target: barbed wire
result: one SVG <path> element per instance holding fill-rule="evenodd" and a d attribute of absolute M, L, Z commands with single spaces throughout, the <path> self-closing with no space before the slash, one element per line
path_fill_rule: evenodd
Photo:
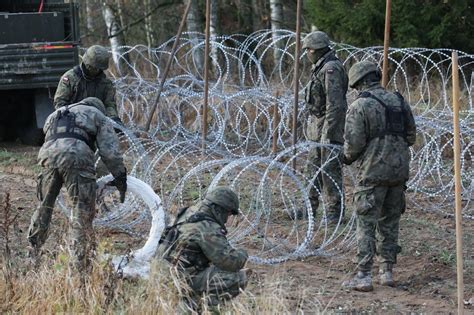
<path fill-rule="evenodd" d="M 351 248 L 354 244 L 354 215 L 352 211 L 351 192 L 355 182 L 355 172 L 352 167 L 344 167 L 346 200 L 341 200 L 341 206 L 346 208 L 347 223 L 328 228 L 325 220 L 326 206 L 323 199 L 314 219 L 308 194 L 313 182 L 303 171 L 310 149 L 322 146 L 335 151 L 333 146 L 307 141 L 307 115 L 304 101 L 304 89 L 310 73 L 310 65 L 303 54 L 299 59 L 302 71 L 298 81 L 300 93 L 298 108 L 298 143 L 293 156 L 291 121 L 294 95 L 292 95 L 295 33 L 285 30 L 279 31 L 279 37 L 272 37 L 271 31 L 263 30 L 248 36 L 238 34 L 213 38 L 211 44 L 218 53 L 212 56 L 212 69 L 209 96 L 208 134 L 205 154 L 201 152 L 201 128 L 204 87 L 202 66 L 199 62 L 204 50 L 204 34 L 184 34 L 179 43 L 170 78 L 166 79 L 156 114 L 147 133 L 143 129 L 155 100 L 165 62 L 169 56 L 174 37 L 153 50 L 145 46 L 121 47 L 118 53 L 121 69 L 110 72 L 123 74 L 114 77 L 120 114 L 128 128 L 115 126 L 123 131 L 121 138 L 131 175 L 150 185 L 159 194 L 168 215 L 177 209 L 203 197 L 207 188 L 220 184 L 231 185 L 240 195 L 242 215 L 232 221 L 229 229 L 231 242 L 250 249 L 253 262 L 276 263 L 292 258 L 331 253 L 335 249 Z M 453 143 L 451 96 L 451 51 L 446 49 L 406 48 L 390 48 L 390 79 L 387 89 L 400 91 L 411 105 L 417 125 L 417 142 L 411 149 L 411 169 L 408 185 L 408 199 L 412 207 L 453 215 L 454 189 L 452 149 Z M 474 219 L 473 137 L 474 133 L 473 83 L 474 55 L 459 52 L 461 87 L 461 154 L 463 214 L 466 219 Z M 112 207 L 111 213 L 103 213 L 96 225 L 132 231 L 151 218 L 143 204 L 130 202 L 126 206 Z M 340 43 L 333 43 L 334 48 L 346 67 L 360 60 L 370 60 L 381 64 L 383 47 L 359 48 Z M 307 214 L 304 220 L 292 220 L 292 214 L 302 208 Z M 280 60 L 273 62 L 274 49 L 282 51 Z M 278 153 L 272 153 L 272 137 L 276 137 Z M 349 103 L 356 98 L 356 91 L 348 91 Z M 314 166 L 318 172 L 323 172 L 324 166 Z M 325 163 L 336 157 L 334 152 Z M 292 166 L 296 158 L 296 169 Z"/>

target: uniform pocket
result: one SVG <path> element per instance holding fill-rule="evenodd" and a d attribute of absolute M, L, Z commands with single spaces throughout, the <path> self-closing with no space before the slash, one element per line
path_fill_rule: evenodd
<path fill-rule="evenodd" d="M 363 187 L 365 188 L 356 189 L 354 193 L 353 202 L 356 212 L 359 215 L 366 215 L 371 209 L 375 207 L 375 202 L 374 189 L 373 187 L 367 188 Z"/>
<path fill-rule="evenodd" d="M 406 196 L 405 192 L 407 188 L 405 185 L 404 188 L 401 193 L 400 204 L 401 202 L 401 208 L 400 213 L 403 214 L 405 213 L 406 209 Z"/>
<path fill-rule="evenodd" d="M 43 201 L 42 187 L 43 181 L 43 175 L 41 172 L 41 174 L 37 176 L 37 180 L 36 194 L 39 201 Z"/>

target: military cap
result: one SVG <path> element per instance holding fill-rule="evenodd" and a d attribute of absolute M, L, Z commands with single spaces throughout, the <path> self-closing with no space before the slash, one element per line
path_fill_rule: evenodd
<path fill-rule="evenodd" d="M 239 207 L 239 202 L 238 198 L 236 194 L 233 190 L 228 187 L 224 186 L 217 186 L 217 187 L 207 192 L 205 199 L 206 200 L 219 206 L 227 210 L 230 210 L 233 215 L 237 215 Z"/>
<path fill-rule="evenodd" d="M 307 48 L 316 50 L 324 48 L 329 46 L 330 42 L 329 38 L 327 34 L 321 31 L 316 31 L 309 34 L 304 38 L 303 43 L 302 49 L 307 49 Z"/>
<path fill-rule="evenodd" d="M 108 66 L 110 55 L 109 51 L 104 47 L 99 45 L 93 45 L 87 49 L 82 59 L 84 64 L 94 67 L 101 70 L 105 70 L 109 67 Z"/>
<path fill-rule="evenodd" d="M 79 104 L 81 104 L 91 106 L 96 108 L 102 112 L 104 114 L 106 114 L 106 110 L 104 105 L 102 101 L 99 99 L 95 97 L 87 97 L 79 102 Z"/>
<path fill-rule="evenodd" d="M 349 86 L 352 88 L 363 78 L 367 75 L 373 72 L 376 72 L 380 74 L 380 70 L 376 64 L 367 60 L 364 60 L 359 62 L 355 64 L 350 68 L 348 76 L 349 78 Z"/>

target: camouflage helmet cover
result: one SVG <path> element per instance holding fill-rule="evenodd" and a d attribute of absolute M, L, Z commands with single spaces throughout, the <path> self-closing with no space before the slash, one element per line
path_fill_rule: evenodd
<path fill-rule="evenodd" d="M 378 64 L 376 64 L 367 60 L 364 60 L 359 62 L 355 64 L 350 68 L 348 76 L 349 78 L 349 86 L 352 88 L 363 78 L 367 75 L 373 72 L 379 73 L 380 75 L 380 71 L 377 65 Z"/>
<path fill-rule="evenodd" d="M 108 66 L 110 55 L 109 51 L 104 47 L 99 45 L 93 45 L 87 49 L 82 59 L 83 63 L 89 66 L 91 66 L 101 70 L 105 70 L 109 67 Z"/>
<path fill-rule="evenodd" d="M 88 97 L 79 102 L 79 104 L 90 106 L 97 108 L 99 110 L 104 114 L 106 114 L 106 110 L 104 105 L 102 101 L 99 99 L 95 97 Z"/>
<path fill-rule="evenodd" d="M 306 49 L 308 48 L 318 50 L 329 46 L 330 42 L 329 38 L 327 34 L 321 31 L 316 31 L 307 35 L 303 40 L 303 44 L 302 49 Z"/>
<path fill-rule="evenodd" d="M 224 186 L 219 186 L 209 191 L 208 191 L 205 197 L 206 200 L 219 206 L 225 209 L 230 210 L 233 215 L 238 214 L 239 204 L 238 197 L 234 191 L 228 187 Z"/>

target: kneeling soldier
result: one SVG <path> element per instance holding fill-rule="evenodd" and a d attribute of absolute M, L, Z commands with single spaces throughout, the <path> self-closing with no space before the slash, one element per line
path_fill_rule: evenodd
<path fill-rule="evenodd" d="M 229 187 L 217 187 L 206 194 L 204 200 L 190 207 L 180 210 L 173 225 L 167 228 L 164 232 L 157 252 L 157 256 L 164 259 L 176 267 L 184 276 L 192 291 L 191 300 L 187 301 L 189 307 L 195 310 L 199 310 L 199 300 L 203 294 L 207 294 L 209 298 L 209 304 L 214 307 L 222 300 L 229 299 L 238 295 L 240 290 L 247 285 L 249 270 L 243 269 L 248 257 L 246 250 L 233 248 L 229 243 L 226 236 L 227 232 L 225 225 L 230 215 L 238 215 L 239 201 L 237 196 Z"/>

